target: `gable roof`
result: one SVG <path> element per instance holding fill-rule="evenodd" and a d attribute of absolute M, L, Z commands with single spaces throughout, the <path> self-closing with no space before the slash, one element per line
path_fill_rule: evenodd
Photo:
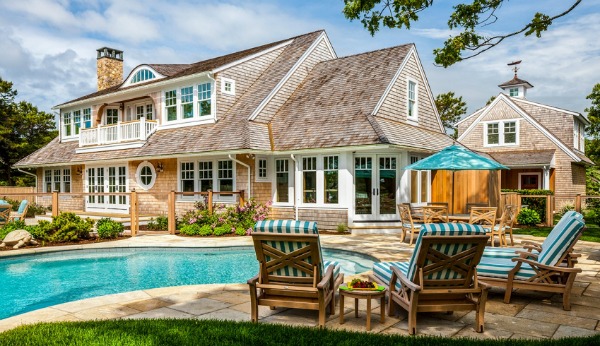
<path fill-rule="evenodd" d="M 510 108 L 527 121 L 534 127 L 537 129 L 558 147 L 562 150 L 575 162 L 582 162 L 592 164 L 592 161 L 588 158 L 575 152 L 572 148 L 550 131 L 542 124 L 517 104 L 520 99 L 510 97 L 503 93 L 500 93 L 491 104 L 486 107 L 477 117 L 465 131 L 465 132 L 461 134 L 457 140 L 460 141 L 476 127 L 476 126 L 499 102 L 504 101 Z"/>
<path fill-rule="evenodd" d="M 522 85 L 526 86 L 530 88 L 533 88 L 533 85 L 526 81 L 518 78 L 516 74 L 515 74 L 513 79 L 509 81 L 503 83 L 497 86 L 501 87 L 499 88 L 504 88 L 512 86 L 517 86 Z"/>

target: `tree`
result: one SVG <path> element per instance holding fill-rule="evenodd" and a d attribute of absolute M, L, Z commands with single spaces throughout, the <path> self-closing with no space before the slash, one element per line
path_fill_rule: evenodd
<path fill-rule="evenodd" d="M 586 188 L 588 194 L 600 194 L 600 170 L 597 168 L 600 163 L 600 82 L 593 87 L 591 94 L 587 95 L 587 99 L 591 100 L 591 106 L 585 109 L 590 125 L 587 126 L 586 131 L 589 138 L 586 138 L 585 143 L 585 148 L 586 156 L 590 158 L 597 166 L 588 167 L 586 177 Z"/>
<path fill-rule="evenodd" d="M 460 119 L 462 115 L 466 114 L 467 110 L 466 103 L 463 101 L 462 96 L 456 97 L 454 92 L 447 92 L 436 96 L 435 103 L 443 125 L 448 130 L 453 130 L 453 138 L 457 138 L 458 131 L 455 125 Z"/>
<path fill-rule="evenodd" d="M 496 12 L 507 0 L 474 0 L 470 2 L 457 4 L 449 17 L 448 24 L 449 29 L 454 30 L 459 29 L 458 33 L 445 41 L 444 47 L 434 49 L 435 63 L 442 66 L 447 67 L 456 63 L 476 56 L 494 47 L 506 39 L 523 33 L 527 36 L 534 34 L 539 38 L 557 18 L 565 16 L 581 3 L 581 0 L 570 0 L 574 1 L 569 8 L 558 14 L 551 16 L 538 12 L 534 15 L 532 20 L 513 32 L 486 37 L 477 31 L 482 28 L 494 24 L 497 20 Z M 360 19 L 365 28 L 373 35 L 379 30 L 381 25 L 391 28 L 411 28 L 411 23 L 418 21 L 420 13 L 433 5 L 433 0 L 344 0 L 345 5 L 343 11 L 345 17 L 351 20 Z M 468 52 L 467 56 L 462 55 L 464 51 Z"/>
<path fill-rule="evenodd" d="M 13 89 L 13 83 L 5 81 L 0 77 L 0 181 L 10 185 L 14 184 L 15 180 L 11 166 L 26 156 L 45 145 L 57 135 L 52 114 L 40 111 L 30 103 L 23 101 L 16 103 L 15 98 L 18 92 Z"/>

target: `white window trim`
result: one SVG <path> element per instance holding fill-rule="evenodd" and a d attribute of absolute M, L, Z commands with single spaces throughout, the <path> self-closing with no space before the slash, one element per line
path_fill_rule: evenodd
<path fill-rule="evenodd" d="M 123 113 L 117 106 L 109 106 L 105 108 L 104 113 L 101 118 L 101 122 L 103 126 L 105 126 L 116 125 L 122 121 Z M 110 110 L 117 110 L 117 123 L 112 124 L 108 124 L 107 122 L 108 116 L 108 111 Z"/>
<path fill-rule="evenodd" d="M 228 78 L 221 78 L 221 91 L 223 94 L 230 95 L 235 95 L 235 80 Z M 229 91 L 228 92 L 225 88 L 226 83 L 230 83 L 231 85 L 231 90 Z"/>
<path fill-rule="evenodd" d="M 537 189 L 541 189 L 543 185 L 541 172 L 524 172 L 522 173 L 518 173 L 518 188 L 519 190 L 522 189 L 521 182 L 521 177 L 524 175 L 537 175 L 538 177 L 538 185 Z"/>
<path fill-rule="evenodd" d="M 574 149 L 581 151 L 579 152 L 584 152 L 585 150 L 585 126 L 582 122 L 577 119 L 573 119 L 573 124 L 574 144 L 573 142 Z"/>
<path fill-rule="evenodd" d="M 339 207 L 342 196 L 341 181 L 341 167 L 342 153 L 327 153 L 329 154 L 309 155 L 299 156 L 296 158 L 298 162 L 298 172 L 300 184 L 304 184 L 303 183 L 303 175 L 304 171 L 303 162 L 303 158 L 316 157 L 316 201 L 313 203 L 305 203 L 303 196 L 304 190 L 302 185 L 297 189 L 299 205 L 305 207 L 332 208 Z M 323 157 L 336 156 L 338 157 L 338 203 L 324 203 L 325 193 L 325 185 L 324 166 Z"/>
<path fill-rule="evenodd" d="M 412 191 L 408 196 L 408 200 L 411 205 L 420 206 L 426 205 L 431 199 L 431 171 L 425 171 L 427 174 L 427 183 L 426 185 L 428 188 L 426 199 L 425 201 L 416 202 L 412 202 L 411 197 L 412 199 Z M 415 163 L 427 157 L 422 155 L 409 155 L 409 164 L 412 164 L 412 158 L 418 159 L 413 163 Z M 420 200 L 421 193 L 421 189 L 422 185 L 420 180 L 417 185 L 417 194 Z M 408 186 L 412 188 L 412 174 L 408 174 Z M 418 175 L 418 179 L 421 180 L 421 174 L 422 170 L 409 170 L 408 172 L 414 171 L 419 173 Z"/>
<path fill-rule="evenodd" d="M 510 87 L 508 91 L 509 92 L 509 96 L 512 97 L 519 97 L 521 93 L 519 87 Z M 511 95 L 511 94 L 513 90 L 516 90 L 516 95 Z"/>
<path fill-rule="evenodd" d="M 419 92 L 419 85 L 418 81 L 412 78 L 407 78 L 406 85 L 406 110 L 407 120 L 413 122 L 417 122 L 418 120 L 419 96 L 418 98 Z M 409 101 L 410 103 L 409 96 L 409 86 L 411 82 L 415 84 L 415 92 L 414 103 L 413 116 L 409 116 Z"/>
<path fill-rule="evenodd" d="M 154 185 L 156 183 L 157 175 L 155 168 L 152 163 L 151 163 L 147 161 L 144 161 L 138 165 L 135 176 L 136 180 L 138 186 L 146 191 L 151 189 Z M 141 179 L 141 172 L 144 167 L 149 167 L 151 171 L 152 174 L 152 178 L 150 184 L 144 184 Z"/>
<path fill-rule="evenodd" d="M 277 207 L 292 206 L 294 205 L 295 193 L 295 162 L 288 156 L 284 157 L 275 157 L 268 161 L 272 162 L 273 172 L 272 197 L 273 204 L 272 205 Z M 276 160 L 288 160 L 288 202 L 277 202 L 277 181 Z M 295 159 L 298 160 L 298 158 Z"/>
<path fill-rule="evenodd" d="M 201 80 L 188 83 L 175 85 L 164 88 L 161 92 L 161 97 L 162 97 L 160 105 L 161 113 L 161 123 L 160 128 L 162 129 L 182 127 L 191 124 L 198 125 L 196 124 L 214 123 L 216 116 L 216 94 L 214 91 L 215 83 L 208 80 Z M 200 116 L 199 113 L 199 108 L 198 85 L 204 84 L 206 83 L 211 83 L 211 114 Z M 181 97 L 181 89 L 192 86 L 193 92 L 192 90 L 193 117 L 183 119 Z M 175 90 L 176 92 L 176 101 L 175 105 L 176 113 L 176 120 L 167 120 L 166 101 L 166 93 Z M 155 120 L 157 118 L 156 114 L 159 112 L 155 109 Z"/>
<path fill-rule="evenodd" d="M 60 170 L 60 191 L 56 192 L 65 192 L 65 187 L 64 170 L 68 169 L 69 171 L 70 192 L 69 193 L 73 191 L 73 172 L 70 166 L 61 166 L 57 167 L 50 167 L 44 168 L 43 173 L 43 192 L 48 193 L 54 192 L 54 184 L 55 180 L 54 170 Z M 49 169 L 50 171 L 51 182 L 52 191 L 47 191 L 46 180 L 46 173 Z"/>
<path fill-rule="evenodd" d="M 505 120 L 501 120 L 485 121 L 480 123 L 483 124 L 483 141 L 484 147 L 514 146 L 518 146 L 520 142 L 520 119 L 507 119 Z M 516 139 L 515 143 L 504 143 L 504 124 L 509 122 L 515 122 Z M 498 123 L 498 131 L 499 139 L 498 144 L 488 144 L 488 124 Z"/>
<path fill-rule="evenodd" d="M 269 161 L 267 157 L 261 156 L 257 156 L 255 159 L 255 182 L 270 182 L 271 180 L 270 168 L 271 166 Z M 259 165 L 259 161 L 260 161 L 263 160 L 266 162 L 266 177 L 260 177 L 259 172 L 260 168 Z"/>
<path fill-rule="evenodd" d="M 182 159 L 178 159 L 177 164 L 177 187 L 178 191 L 182 191 L 181 170 L 181 164 L 185 162 L 194 162 L 194 191 L 196 195 L 188 196 L 183 195 L 179 197 L 178 201 L 186 202 L 198 200 L 200 191 L 199 190 L 199 162 L 212 162 L 212 169 L 213 191 L 218 191 L 218 161 L 232 161 L 232 178 L 233 182 L 232 187 L 233 192 L 237 190 L 237 163 L 227 157 L 194 157 L 196 158 Z M 235 202 L 235 195 L 232 197 L 223 197 L 219 194 L 215 194 L 213 198 L 213 202 L 222 203 L 231 203 Z"/>

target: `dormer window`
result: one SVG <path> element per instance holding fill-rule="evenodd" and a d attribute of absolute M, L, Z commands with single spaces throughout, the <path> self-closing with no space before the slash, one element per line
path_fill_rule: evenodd
<path fill-rule="evenodd" d="M 519 88 L 510 88 L 509 91 L 509 95 L 512 97 L 518 97 L 519 95 Z"/>
<path fill-rule="evenodd" d="M 231 79 L 226 78 L 222 78 L 221 91 L 222 93 L 230 95 L 235 95 L 235 81 Z"/>
<path fill-rule="evenodd" d="M 417 104 L 418 100 L 418 89 L 417 82 L 413 80 L 408 80 L 407 91 L 407 116 L 408 120 L 416 121 L 418 118 Z"/>
<path fill-rule="evenodd" d="M 156 75 L 151 71 L 147 69 L 142 69 L 138 71 L 137 71 L 131 80 L 131 84 L 133 84 L 156 78 Z"/>
<path fill-rule="evenodd" d="M 200 122 L 210 122 L 214 120 L 213 94 L 212 91 L 214 87 L 211 82 L 205 82 L 201 83 L 182 87 L 164 92 L 164 112 L 165 122 L 163 125 L 173 124 L 174 127 L 181 123 Z"/>

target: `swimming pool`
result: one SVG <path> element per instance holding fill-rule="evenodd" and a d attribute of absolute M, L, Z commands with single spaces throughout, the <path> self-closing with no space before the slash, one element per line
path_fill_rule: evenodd
<path fill-rule="evenodd" d="M 0 259 L 0 319 L 62 303 L 109 294 L 160 287 L 218 283 L 244 283 L 258 272 L 258 265 L 253 247 L 227 247 L 225 248 L 118 248 L 60 251 L 41 254 L 5 257 Z M 355 274 L 370 270 L 374 259 L 361 254 L 339 250 L 323 249 L 324 258 L 339 261 L 345 274 Z"/>

